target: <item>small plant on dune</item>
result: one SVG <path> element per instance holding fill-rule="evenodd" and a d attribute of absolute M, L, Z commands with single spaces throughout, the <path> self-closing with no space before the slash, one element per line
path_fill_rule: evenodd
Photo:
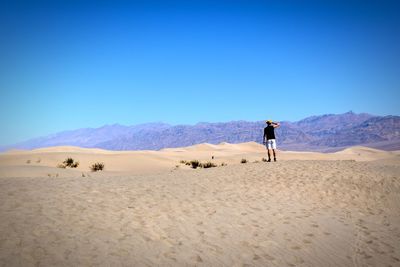
<path fill-rule="evenodd" d="M 241 161 L 242 164 L 244 164 L 248 162 L 246 158 L 245 160 L 244 157 Z"/>
<path fill-rule="evenodd" d="M 203 163 L 202 166 L 204 168 L 209 168 L 216 167 L 218 166 L 214 163 L 210 162 L 205 162 L 207 163 Z"/>
<path fill-rule="evenodd" d="M 222 162 L 221 165 L 221 167 L 226 166 L 228 165 L 224 162 Z"/>
<path fill-rule="evenodd" d="M 61 168 L 65 169 L 66 167 L 67 166 L 63 164 L 59 164 L 58 163 L 57 168 Z"/>
<path fill-rule="evenodd" d="M 64 169 L 68 167 L 73 168 L 77 168 L 79 166 L 79 162 L 75 161 L 71 158 L 67 158 L 62 164 L 58 164 L 57 167 L 60 168 L 64 168 Z"/>
<path fill-rule="evenodd" d="M 180 163 L 182 164 L 186 164 L 188 162 L 185 160 L 181 160 Z"/>
<path fill-rule="evenodd" d="M 186 162 L 185 165 L 190 166 L 191 164 L 191 162 Z"/>
<path fill-rule="evenodd" d="M 266 158 L 262 158 L 261 161 L 263 162 L 267 162 L 267 159 Z"/>
<path fill-rule="evenodd" d="M 191 162 L 190 160 L 191 167 L 194 169 L 199 168 L 197 167 L 202 167 L 202 164 L 197 160 L 192 160 Z"/>
<path fill-rule="evenodd" d="M 77 168 L 79 166 L 79 162 L 75 162 L 69 166 L 72 168 Z"/>
<path fill-rule="evenodd" d="M 71 167 L 72 164 L 74 164 L 74 159 L 72 158 L 66 158 L 68 159 L 64 160 L 63 164 L 67 167 Z"/>
<path fill-rule="evenodd" d="M 102 171 L 104 168 L 104 163 L 97 162 L 97 163 L 92 164 L 90 167 L 90 168 L 92 172 Z"/>

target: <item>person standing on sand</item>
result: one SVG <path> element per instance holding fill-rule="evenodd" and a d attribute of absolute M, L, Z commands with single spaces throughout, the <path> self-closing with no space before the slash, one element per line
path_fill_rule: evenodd
<path fill-rule="evenodd" d="M 269 121 L 266 121 L 267 127 L 264 128 L 263 144 L 266 145 L 267 151 L 268 149 L 268 162 L 271 162 L 270 151 L 271 150 L 272 150 L 274 158 L 274 161 L 276 161 L 276 151 L 275 153 L 276 148 L 275 131 L 274 133 L 275 128 L 281 127 L 279 126 L 281 125 L 277 122 L 272 122 L 271 120 L 267 120 Z"/>

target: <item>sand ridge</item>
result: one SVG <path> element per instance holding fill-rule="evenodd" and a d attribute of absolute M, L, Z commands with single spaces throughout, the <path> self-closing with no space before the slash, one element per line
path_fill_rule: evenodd
<path fill-rule="evenodd" d="M 44 148 L 27 151 L 12 151 L 0 154 L 0 177 L 45 177 L 49 176 L 66 177 L 76 177 L 90 174 L 90 166 L 97 162 L 103 162 L 105 166 L 105 172 L 96 175 L 113 175 L 127 174 L 131 175 L 163 173 L 175 169 L 177 165 L 185 170 L 190 168 L 178 163 L 182 160 L 189 160 L 211 161 L 218 165 L 224 163 L 230 165 L 240 164 L 241 159 L 246 159 L 251 162 L 258 161 L 267 157 L 266 150 L 263 145 L 253 142 L 237 144 L 222 143 L 218 145 L 206 144 L 201 144 L 188 147 L 164 149 L 159 151 L 110 151 L 99 149 L 72 147 L 56 147 Z M 278 160 L 341 160 L 374 161 L 378 160 L 395 164 L 400 161 L 400 152 L 391 152 L 362 147 L 354 147 L 334 153 L 300 152 L 278 151 Z M 55 167 L 69 157 L 80 163 L 79 167 L 75 169 L 62 169 Z"/>

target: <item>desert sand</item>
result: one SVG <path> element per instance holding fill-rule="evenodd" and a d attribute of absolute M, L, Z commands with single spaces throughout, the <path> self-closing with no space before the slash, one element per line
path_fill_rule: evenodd
<path fill-rule="evenodd" d="M 225 144 L 216 145 L 204 144 L 190 147 L 152 151 L 120 152 L 70 147 L 58 147 L 25 151 L 12 151 L 0 154 L 0 266 L 400 266 L 400 155 L 399 151 L 389 152 L 361 147 L 355 147 L 331 154 L 279 151 L 278 162 L 262 163 L 261 158 L 266 157 L 265 148 L 255 143 Z M 228 164 L 215 168 L 194 170 L 178 161 L 192 159 Z M 62 169 L 55 167 L 67 157 L 72 157 L 81 163 L 77 169 Z M 88 166 L 97 161 L 105 163 L 105 171 L 91 173 Z M 239 163 L 243 157 L 250 162 L 244 164 Z"/>

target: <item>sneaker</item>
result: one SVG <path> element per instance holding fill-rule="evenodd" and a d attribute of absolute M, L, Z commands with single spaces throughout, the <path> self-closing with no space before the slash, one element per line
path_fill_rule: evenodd
<path fill-rule="evenodd" d="M 275 163 L 277 161 L 275 157 L 274 160 Z"/>
<path fill-rule="evenodd" d="M 268 159 L 267 162 L 271 162 L 271 159 Z"/>

